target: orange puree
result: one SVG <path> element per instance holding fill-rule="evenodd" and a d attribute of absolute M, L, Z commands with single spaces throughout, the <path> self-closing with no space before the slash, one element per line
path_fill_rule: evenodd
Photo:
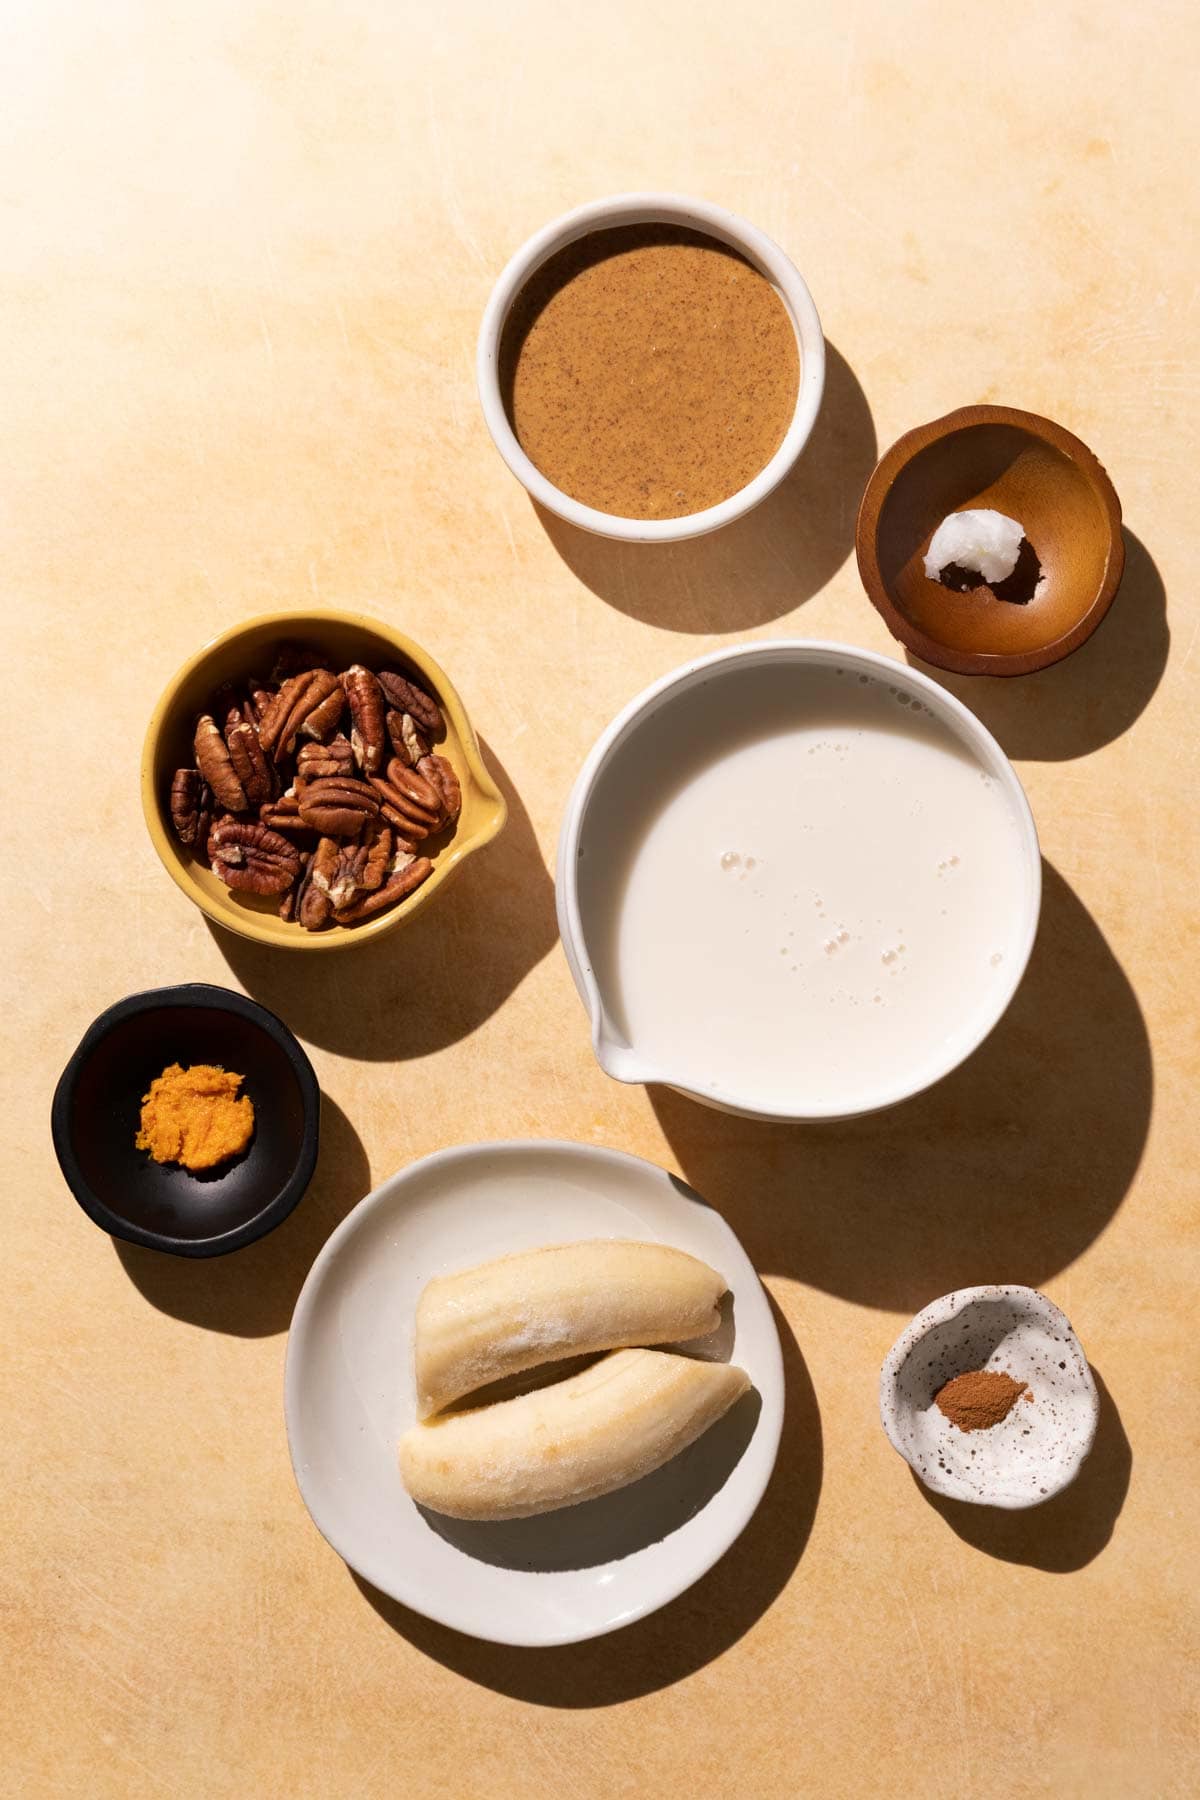
<path fill-rule="evenodd" d="M 177 1062 L 152 1081 L 149 1092 L 144 1096 L 136 1148 L 147 1150 L 157 1163 L 175 1162 L 192 1171 L 206 1170 L 242 1152 L 250 1142 L 254 1127 L 254 1107 L 248 1096 L 236 1097 L 244 1077 L 211 1065 L 194 1065 L 185 1070 Z"/>

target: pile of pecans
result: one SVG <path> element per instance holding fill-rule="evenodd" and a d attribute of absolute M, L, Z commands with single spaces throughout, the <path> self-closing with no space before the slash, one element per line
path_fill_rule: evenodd
<path fill-rule="evenodd" d="M 194 726 L 194 766 L 175 771 L 168 806 L 176 836 L 232 890 L 279 898 L 279 916 L 313 932 L 331 925 L 353 926 L 398 903 L 427 879 L 434 865 L 417 847 L 454 825 L 461 809 L 461 787 L 451 763 L 431 747 L 445 732 L 438 703 L 407 675 L 355 665 L 338 675 L 318 649 L 285 644 L 266 683 L 253 677 L 221 687 Z"/>

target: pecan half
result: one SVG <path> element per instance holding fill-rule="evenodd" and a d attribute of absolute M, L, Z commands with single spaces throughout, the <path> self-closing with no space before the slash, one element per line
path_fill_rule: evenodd
<path fill-rule="evenodd" d="M 442 821 L 442 796 L 418 771 L 406 768 L 399 758 L 393 758 L 389 763 L 385 778 L 373 777 L 372 784 L 379 795 L 383 816 L 408 839 L 418 841 L 438 829 Z"/>
<path fill-rule="evenodd" d="M 273 770 L 260 744 L 256 726 L 247 718 L 243 717 L 226 728 L 225 739 L 232 768 L 240 783 L 250 807 L 257 807 L 274 796 L 276 785 Z"/>
<path fill-rule="evenodd" d="M 221 683 L 213 695 L 210 710 L 225 737 L 235 725 L 245 723 L 257 728 L 263 714 L 274 700 L 275 691 L 268 691 L 257 676 L 250 676 L 243 682 L 231 680 Z"/>
<path fill-rule="evenodd" d="M 297 756 L 297 778 L 301 783 L 325 777 L 340 775 L 353 777 L 356 771 L 355 756 L 349 740 L 341 732 L 325 744 L 312 742 L 302 745 Z"/>
<path fill-rule="evenodd" d="M 374 674 L 362 664 L 355 664 L 339 677 L 349 705 L 352 724 L 350 738 L 352 749 L 362 772 L 367 775 L 375 774 L 383 765 L 388 743 L 384 716 L 385 704 L 381 687 Z"/>
<path fill-rule="evenodd" d="M 458 818 L 461 812 L 462 800 L 461 788 L 456 772 L 448 759 L 438 754 L 431 753 L 422 758 L 417 766 L 417 770 L 437 792 L 440 798 L 445 822 L 452 822 Z"/>
<path fill-rule="evenodd" d="M 304 929 L 312 931 L 321 929 L 328 924 L 332 916 L 332 905 L 327 894 L 314 884 L 312 874 L 312 859 L 297 890 L 295 915 L 299 923 Z"/>
<path fill-rule="evenodd" d="M 377 677 L 390 706 L 401 713 L 408 712 L 420 727 L 435 737 L 440 737 L 445 729 L 441 709 L 433 698 L 413 681 L 392 671 L 380 671 Z"/>
<path fill-rule="evenodd" d="M 389 737 L 396 756 L 408 767 L 416 766 L 430 752 L 430 745 L 419 729 L 411 714 L 391 709 L 387 712 L 385 721 Z"/>
<path fill-rule="evenodd" d="M 337 677 L 325 668 L 314 668 L 287 679 L 259 727 L 259 737 L 264 750 L 272 753 L 277 764 L 293 752 L 298 735 L 302 735 L 322 741 L 334 731 L 345 705 L 345 696 Z"/>
<path fill-rule="evenodd" d="M 379 819 L 365 829 L 361 843 L 355 850 L 360 859 L 356 866 L 356 878 L 360 887 L 366 891 L 373 891 L 380 887 L 394 868 L 395 836 L 391 826 Z"/>
<path fill-rule="evenodd" d="M 297 796 L 301 818 L 306 825 L 328 837 L 344 838 L 357 835 L 363 825 L 376 817 L 380 810 L 380 799 L 370 784 L 353 777 L 334 776 L 304 783 Z"/>
<path fill-rule="evenodd" d="M 246 681 L 246 715 L 252 724 L 259 725 L 275 699 L 275 691 L 271 688 L 257 675 L 249 675 Z"/>
<path fill-rule="evenodd" d="M 178 769 L 173 778 L 170 792 L 169 809 L 173 827 L 180 842 L 188 847 L 199 846 L 203 851 L 211 823 L 213 807 L 212 794 L 198 769 Z"/>
<path fill-rule="evenodd" d="M 225 740 L 211 715 L 203 714 L 197 721 L 194 738 L 195 757 L 199 772 L 212 791 L 218 804 L 228 812 L 243 812 L 248 810 L 249 802 L 233 764 Z"/>
<path fill-rule="evenodd" d="M 208 837 L 207 850 L 213 872 L 230 888 L 265 895 L 281 894 L 293 885 L 301 867 L 300 853 L 286 838 L 260 824 L 222 818 L 213 826 Z"/>
<path fill-rule="evenodd" d="M 309 861 L 311 857 L 302 854 L 300 870 L 293 883 L 280 899 L 278 909 L 278 916 L 283 923 L 290 923 L 295 919 L 297 902 Z"/>
<path fill-rule="evenodd" d="M 262 805 L 259 810 L 259 821 L 269 829 L 293 837 L 310 837 L 313 829 L 301 818 L 299 802 L 293 789 L 283 795 Z"/>
<path fill-rule="evenodd" d="M 400 867 L 404 866 L 404 859 L 411 860 L 416 854 L 420 843 L 428 834 L 423 829 L 415 827 L 406 821 L 403 826 L 397 826 L 394 820 L 387 820 L 387 806 L 381 807 L 381 817 L 392 827 L 394 840 L 392 860 L 387 873 L 393 873 Z"/>
<path fill-rule="evenodd" d="M 332 914 L 332 907 L 327 895 L 314 885 L 312 875 L 315 853 L 307 853 L 302 858 L 301 871 L 294 885 L 281 901 L 278 915 L 285 922 L 296 921 L 307 930 L 319 930 L 328 923 Z"/>
<path fill-rule="evenodd" d="M 356 879 L 355 857 L 360 847 L 347 844 L 340 844 L 337 863 L 323 890 L 335 912 L 340 908 L 351 904 L 363 890 Z"/>
<path fill-rule="evenodd" d="M 405 867 L 389 877 L 382 887 L 365 895 L 337 913 L 338 922 L 346 925 L 359 923 L 395 905 L 422 884 L 432 872 L 433 864 L 429 859 L 421 857 L 408 862 Z"/>
<path fill-rule="evenodd" d="M 315 866 L 314 883 L 329 899 L 336 912 L 357 901 L 361 895 L 379 889 L 390 871 L 393 858 L 393 835 L 390 826 L 377 824 L 369 827 L 361 843 L 345 842 L 335 845 L 336 859 L 327 850 Z M 322 849 L 334 841 L 322 839 Z"/>
<path fill-rule="evenodd" d="M 330 886 L 336 873 L 341 853 L 341 843 L 334 838 L 322 836 L 310 862 L 308 873 L 309 880 L 319 892 L 328 897 Z"/>

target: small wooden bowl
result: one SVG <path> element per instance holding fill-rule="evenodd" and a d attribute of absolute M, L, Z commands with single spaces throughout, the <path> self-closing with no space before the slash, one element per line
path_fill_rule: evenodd
<path fill-rule="evenodd" d="M 1120 585 L 1124 564 L 1120 502 L 1106 471 L 1080 439 L 1048 419 L 1008 407 L 979 405 L 960 409 L 903 435 L 880 460 L 866 487 L 856 527 L 856 556 L 865 590 L 895 637 L 925 663 L 961 674 L 1020 675 L 1049 666 L 1075 651 L 1102 622 Z M 1023 602 L 1000 597 L 985 583 L 963 594 L 925 576 L 923 559 L 936 528 L 949 513 L 990 507 L 1020 522 L 1041 565 L 1041 590 Z"/>

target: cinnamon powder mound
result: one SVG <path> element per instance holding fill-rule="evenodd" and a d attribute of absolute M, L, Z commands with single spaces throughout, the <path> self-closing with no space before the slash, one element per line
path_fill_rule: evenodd
<path fill-rule="evenodd" d="M 517 439 L 538 469 L 568 496 L 607 513 L 643 519 L 668 519 L 703 510 L 732 496 L 757 475 L 780 447 L 794 412 L 799 384 L 799 351 L 790 315 L 769 281 L 734 250 L 701 233 L 667 225 L 637 225 L 596 232 L 562 249 L 535 273 L 513 304 L 502 339 L 500 377 L 505 406 Z"/>
<path fill-rule="evenodd" d="M 979 1370 L 962 1373 L 945 1383 L 935 1396 L 936 1405 L 952 1423 L 965 1432 L 989 1428 L 1001 1422 L 1021 1395 L 1028 1392 L 1028 1385 L 1002 1372 Z"/>

